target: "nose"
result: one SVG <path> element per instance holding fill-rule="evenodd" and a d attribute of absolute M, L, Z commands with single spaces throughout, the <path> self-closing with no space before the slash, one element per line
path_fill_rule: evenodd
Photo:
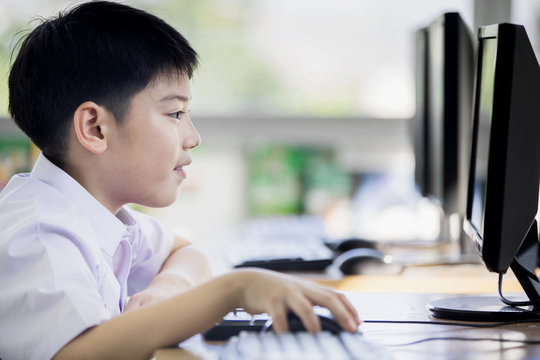
<path fill-rule="evenodd" d="M 200 136 L 192 122 L 190 118 L 188 121 L 188 125 L 186 131 L 186 137 L 183 143 L 183 148 L 184 150 L 188 150 L 194 148 L 199 145 L 200 145 L 201 141 L 201 140 Z"/>

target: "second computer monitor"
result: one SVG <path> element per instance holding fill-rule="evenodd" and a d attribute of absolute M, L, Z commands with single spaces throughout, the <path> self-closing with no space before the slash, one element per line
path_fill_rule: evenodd
<path fill-rule="evenodd" d="M 444 13 L 422 31 L 417 33 L 417 123 L 415 156 L 417 160 L 416 179 L 422 194 L 440 205 L 445 214 L 465 214 L 471 131 L 472 97 L 474 74 L 474 42 L 472 33 L 458 13 Z"/>

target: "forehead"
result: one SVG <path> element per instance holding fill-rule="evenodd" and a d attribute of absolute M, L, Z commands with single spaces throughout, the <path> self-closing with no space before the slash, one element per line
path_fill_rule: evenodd
<path fill-rule="evenodd" d="M 153 98 L 157 97 L 159 98 L 154 100 L 160 100 L 163 95 L 178 95 L 189 99 L 191 96 L 190 81 L 189 77 L 185 74 L 173 72 L 174 73 L 167 73 L 156 76 L 141 92 L 146 92 Z"/>
<path fill-rule="evenodd" d="M 175 108 L 188 106 L 191 98 L 190 80 L 187 75 L 168 74 L 158 76 L 151 81 L 144 89 L 134 95 L 129 103 L 125 118 L 130 118 L 137 114 L 145 113 L 148 111 L 167 111 L 171 110 L 179 111 Z M 131 122 L 129 121 L 123 121 L 122 124 Z"/>

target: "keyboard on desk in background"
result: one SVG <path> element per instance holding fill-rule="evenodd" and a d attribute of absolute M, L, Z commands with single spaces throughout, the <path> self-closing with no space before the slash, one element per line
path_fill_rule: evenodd
<path fill-rule="evenodd" d="M 239 241 L 225 249 L 224 254 L 227 263 L 234 267 L 257 267 L 280 271 L 322 271 L 331 264 L 335 256 L 334 252 L 325 245 L 324 240 L 327 236 L 323 221 L 319 216 L 291 216 L 260 218 L 249 221 L 245 226 Z"/>
<path fill-rule="evenodd" d="M 328 248 L 320 239 L 313 239 L 286 237 L 281 237 L 274 239 L 267 239 L 267 241 L 245 241 L 230 248 L 225 251 L 227 262 L 236 268 L 247 267 L 256 267 L 279 271 L 322 271 L 332 264 L 335 256 L 333 251 Z"/>

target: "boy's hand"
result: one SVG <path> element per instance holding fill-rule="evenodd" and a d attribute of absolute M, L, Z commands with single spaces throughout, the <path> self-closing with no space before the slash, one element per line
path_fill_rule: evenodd
<path fill-rule="evenodd" d="M 131 296 L 126 306 L 125 306 L 124 311 L 128 311 L 166 299 L 190 288 L 194 285 L 186 278 L 173 273 L 162 272 L 155 277 L 147 288 L 144 290 Z"/>
<path fill-rule="evenodd" d="M 240 306 L 250 313 L 261 313 L 265 312 L 272 316 L 274 330 L 279 333 L 288 331 L 287 313 L 290 309 L 301 319 L 308 332 L 316 332 L 321 330 L 320 322 L 313 309 L 314 305 L 324 306 L 330 310 L 343 329 L 354 333 L 360 324 L 360 319 L 354 307 L 343 294 L 322 286 L 287 275 L 261 270 L 237 270 L 243 273 L 243 280 L 242 291 L 239 298 Z"/>
<path fill-rule="evenodd" d="M 187 290 L 209 278 L 211 274 L 211 270 L 209 262 L 205 255 L 188 241 L 182 238 L 176 237 L 173 247 L 169 256 L 162 267 L 160 271 L 154 278 L 146 289 L 136 294 L 132 295 L 124 311 L 128 311 L 163 300 Z"/>

